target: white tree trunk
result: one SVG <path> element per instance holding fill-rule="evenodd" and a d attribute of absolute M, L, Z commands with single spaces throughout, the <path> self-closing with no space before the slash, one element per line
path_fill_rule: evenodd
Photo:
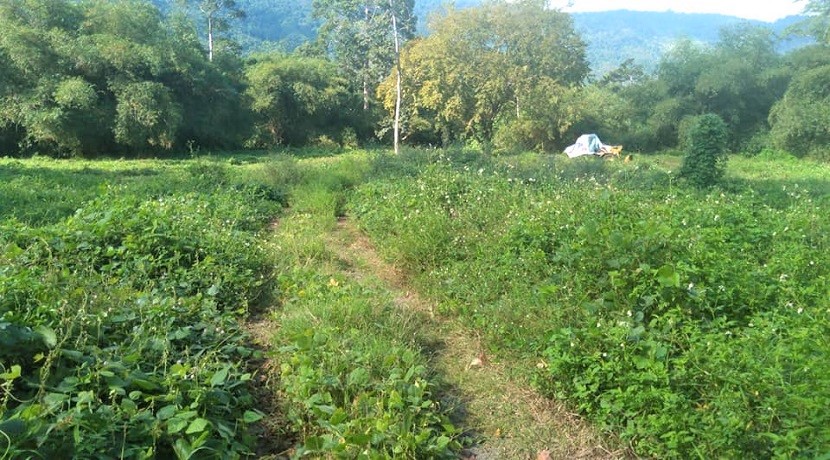
<path fill-rule="evenodd" d="M 394 118 L 393 139 L 394 151 L 396 155 L 399 154 L 400 124 L 400 119 L 402 92 L 402 78 L 400 52 L 399 38 L 396 15 L 393 5 L 393 0 L 389 0 L 390 11 L 392 16 L 392 23 L 394 40 L 394 44 L 396 68 L 396 98 Z"/>
<path fill-rule="evenodd" d="M 369 88 L 368 75 L 370 67 L 370 63 L 368 55 L 367 55 L 365 60 L 362 78 L 363 82 L 363 110 L 366 111 L 369 109 Z M 367 3 L 364 7 L 364 14 L 365 26 L 364 34 L 367 35 L 367 41 L 368 39 L 368 31 L 369 27 L 370 15 L 369 5 Z"/>
<path fill-rule="evenodd" d="M 212 62 L 213 60 L 214 49 L 213 26 L 212 16 L 207 16 L 208 24 L 208 39 L 209 57 L 209 61 Z"/>

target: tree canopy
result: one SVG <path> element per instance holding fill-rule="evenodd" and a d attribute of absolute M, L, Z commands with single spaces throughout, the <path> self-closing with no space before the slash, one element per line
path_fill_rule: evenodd
<path fill-rule="evenodd" d="M 517 118 L 532 113 L 540 95 L 564 93 L 584 80 L 588 72 L 584 43 L 576 33 L 568 16 L 555 10 L 546 9 L 542 1 L 523 1 L 515 4 L 495 3 L 484 7 L 451 11 L 434 23 L 429 36 L 412 42 L 402 53 L 407 120 L 405 132 L 410 136 L 427 141 L 444 143 L 467 139 L 489 143 L 503 119 Z M 385 107 L 391 108 L 391 85 L 389 80 L 378 90 Z"/>
<path fill-rule="evenodd" d="M 0 92 L 0 125 L 17 133 L 25 150 L 62 155 L 94 155 L 133 151 L 168 150 L 191 139 L 209 146 L 232 145 L 234 135 L 212 135 L 196 139 L 189 137 L 204 131 L 196 125 L 205 117 L 195 106 L 204 103 L 202 110 L 215 109 L 212 115 L 233 127 L 240 97 L 232 79 L 220 68 L 208 64 L 188 24 L 167 24 L 157 8 L 146 2 L 127 0 L 113 2 L 49 0 L 0 0 L 0 25 L 6 32 L 0 38 L 0 55 L 6 57 L 3 75 L 7 76 Z"/>
<path fill-rule="evenodd" d="M 828 141 L 827 68 L 830 64 L 827 0 L 807 1 L 804 20 L 793 30 L 814 37 L 814 44 L 782 54 L 779 37 L 769 28 L 747 22 L 723 28 L 715 44 L 679 39 L 661 58 L 654 72 L 630 58 L 602 74 L 591 73 L 586 42 L 570 15 L 548 8 L 544 0 L 494 1 L 461 9 L 447 7 L 431 16 L 429 30 L 418 36 L 414 0 L 306 0 L 297 4 L 292 17 L 320 34 L 293 52 L 267 51 L 246 56 L 233 37 L 246 37 L 245 8 L 287 10 L 284 3 L 253 0 L 0 0 L 0 148 L 4 154 L 45 154 L 57 156 L 158 155 L 187 148 L 225 149 L 325 142 L 343 143 L 388 141 L 393 128 L 401 127 L 401 141 L 412 144 L 466 143 L 496 152 L 531 150 L 555 153 L 585 131 L 642 151 L 681 147 L 699 116 L 712 113 L 725 122 L 729 150 L 755 153 L 765 148 L 797 149 L 798 153 L 821 157 Z M 302 16 L 307 8 L 315 17 Z"/>

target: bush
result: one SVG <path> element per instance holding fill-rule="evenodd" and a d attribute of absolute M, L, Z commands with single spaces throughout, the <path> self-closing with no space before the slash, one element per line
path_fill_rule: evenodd
<path fill-rule="evenodd" d="M 686 137 L 686 149 L 687 153 L 684 158 L 680 174 L 696 187 L 705 188 L 716 184 L 723 175 L 724 171 L 724 154 L 726 149 L 728 137 L 728 127 L 721 117 L 715 114 L 705 114 L 692 121 Z"/>
<path fill-rule="evenodd" d="M 776 148 L 790 150 L 797 156 L 809 156 L 825 161 L 827 160 L 826 146 L 830 140 L 830 109 L 827 104 L 830 100 L 830 64 L 804 72 L 795 76 L 785 95 L 772 109 L 769 116 L 772 140 Z"/>

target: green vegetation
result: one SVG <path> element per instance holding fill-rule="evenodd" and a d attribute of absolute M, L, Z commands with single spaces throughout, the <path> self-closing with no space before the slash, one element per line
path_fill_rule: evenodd
<path fill-rule="evenodd" d="M 679 174 L 696 186 L 702 188 L 713 186 L 720 180 L 724 173 L 724 165 L 727 140 L 727 127 L 722 118 L 714 114 L 707 114 L 696 118 L 691 123 L 686 142 L 688 151 L 685 157 Z"/>
<path fill-rule="evenodd" d="M 488 354 L 518 363 L 515 369 L 549 395 L 568 402 L 602 428 L 619 434 L 638 454 L 665 457 L 755 455 L 813 456 L 827 449 L 827 337 L 829 304 L 827 166 L 768 151 L 754 158 L 733 157 L 719 186 L 704 192 L 689 189 L 661 164 L 677 169 L 680 157 L 658 157 L 633 163 L 560 160 L 528 154 L 491 158 L 474 151 L 438 150 L 391 155 L 355 153 L 337 157 L 232 157 L 228 160 L 70 162 L 45 159 L 3 160 L 0 291 L 2 302 L 2 423 L 11 455 L 131 457 L 242 456 L 256 448 L 250 425 L 262 419 L 251 392 L 256 372 L 247 367 L 257 355 L 240 321 L 260 311 L 270 322 L 279 377 L 269 387 L 282 419 L 276 442 L 300 455 L 451 457 L 461 441 L 427 351 L 435 339 L 423 312 L 402 310 L 375 285 L 350 278 L 325 238 L 342 214 L 349 212 L 422 293 L 437 301 L 437 312 L 477 331 Z M 268 238 L 261 232 L 287 204 L 291 206 Z M 42 193 L 27 193 L 26 183 L 40 185 Z"/>
<path fill-rule="evenodd" d="M 399 309 L 387 294 L 370 284 L 345 277 L 339 259 L 327 246 L 324 237 L 335 227 L 337 216 L 341 214 L 345 191 L 363 181 L 365 176 L 365 159 L 351 157 L 338 162 L 312 161 L 298 171 L 302 178 L 294 190 L 291 211 L 280 223 L 275 235 L 282 309 L 273 315 L 279 351 L 281 396 L 286 399 L 286 417 L 292 428 L 303 435 L 295 455 L 342 458 L 456 458 L 459 432 L 447 418 L 448 409 L 438 398 L 436 382 L 423 352 L 429 333 L 421 313 Z"/>
<path fill-rule="evenodd" d="M 463 141 L 485 146 L 496 140 L 501 148 L 550 150 L 574 122 L 568 110 L 572 89 L 584 80 L 588 72 L 582 39 L 574 32 L 570 17 L 559 12 L 545 9 L 543 2 L 524 1 L 516 5 L 495 4 L 484 7 L 451 12 L 434 25 L 432 34 L 424 39 L 413 41 L 401 57 L 404 70 L 405 132 L 423 143 L 444 144 Z M 395 101 L 395 89 L 389 78 L 379 90 L 384 107 L 391 112 Z"/>
<path fill-rule="evenodd" d="M 120 458 L 189 457 L 197 452 L 200 457 L 240 456 L 252 450 L 253 441 L 246 428 L 263 416 L 254 407 L 249 385 L 252 375 L 246 365 L 255 352 L 248 344 L 238 319 L 270 299 L 274 281 L 270 258 L 256 235 L 282 207 L 266 184 L 238 181 L 222 163 L 194 162 L 186 166 L 160 163 L 122 164 L 71 164 L 75 171 L 64 170 L 64 164 L 47 161 L 1 162 L 2 176 L 35 179 L 44 190 L 71 191 L 61 200 L 22 194 L 17 180 L 3 181 L 0 194 L 13 198 L 9 207 L 4 206 L 0 230 L 0 342 L 0 377 L 4 454 L 14 458 L 34 455 L 55 458 Z M 38 212 L 18 212 L 31 206 Z M 132 175 L 121 181 L 112 179 L 123 175 Z"/>
<path fill-rule="evenodd" d="M 415 11 L 425 7 L 410 0 L 352 2 L 337 0 L 316 0 L 299 5 L 295 13 L 307 7 L 320 26 L 316 37 L 290 53 L 275 51 L 277 45 L 261 47 L 264 51 L 243 56 L 232 38 L 243 34 L 246 5 L 261 11 L 262 2 L 227 1 L 151 2 L 143 1 L 0 0 L 0 93 L 0 150 L 4 155 L 74 157 L 165 155 L 172 152 L 315 145 L 350 148 L 382 141 L 427 146 L 460 144 L 494 153 L 559 152 L 580 134 L 592 132 L 629 150 L 650 152 L 683 147 L 685 132 L 696 117 L 712 112 L 728 125 L 728 150 L 755 154 L 772 147 L 821 160 L 827 140 L 826 67 L 830 59 L 823 20 L 826 0 L 809 1 L 805 11 L 812 13 L 791 30 L 813 40 L 811 45 L 780 54 L 782 38 L 766 27 L 744 22 L 723 28 L 712 46 L 681 39 L 662 55 L 652 72 L 630 59 L 600 75 L 591 66 L 586 41 L 568 14 L 546 8 L 544 1 L 494 2 L 463 9 L 449 8 L 432 17 L 428 34 L 417 37 Z"/>
<path fill-rule="evenodd" d="M 0 161 L 2 207 L 0 225 L 0 425 L 4 456 L 64 458 L 239 458 L 257 450 L 252 424 L 263 418 L 252 393 L 254 380 L 267 378 L 249 365 L 261 359 L 241 321 L 275 303 L 283 308 L 262 313 L 279 321 L 272 332 L 279 344 L 279 407 L 285 422 L 273 444 L 286 448 L 296 439 L 295 454 L 358 457 L 454 458 L 458 434 L 437 396 L 437 384 L 422 350 L 428 333 L 414 312 L 400 311 L 374 287 L 347 283 L 320 239 L 342 211 L 345 190 L 365 180 L 365 160 L 344 161 L 308 160 L 313 166 L 300 167 L 290 158 L 273 157 L 230 160 L 70 162 L 45 159 Z M 263 233 L 290 197 L 291 209 L 271 239 Z M 38 184 L 41 194 L 27 193 L 23 184 Z"/>
<path fill-rule="evenodd" d="M 442 153 L 432 157 L 380 158 L 412 173 L 409 178 L 394 177 L 360 186 L 350 208 L 361 224 L 391 259 L 410 270 L 421 289 L 438 299 L 444 314 L 461 317 L 485 331 L 491 350 L 508 359 L 542 360 L 526 369 L 549 395 L 568 400 L 601 426 L 619 433 L 639 454 L 665 458 L 754 456 L 814 456 L 827 450 L 830 437 L 825 406 L 829 399 L 826 337 L 830 323 L 827 197 L 828 167 L 768 157 L 745 164 L 764 165 L 769 174 L 816 174 L 816 179 L 774 185 L 778 190 L 761 193 L 767 185 L 760 178 L 727 175 L 728 187 L 704 193 L 676 187 L 672 175 L 647 163 L 616 166 L 610 163 L 572 162 L 565 164 L 536 157 L 517 157 L 494 162 L 475 156 Z"/>
<path fill-rule="evenodd" d="M 264 7 L 260 1 L 0 0 L 0 381 L 0 458 L 240 458 L 246 456 L 352 458 L 455 458 L 461 449 L 500 435 L 504 420 L 529 420 L 525 413 L 488 421 L 475 394 L 453 394 L 473 372 L 492 370 L 479 388 L 492 388 L 515 374 L 506 395 L 522 395 L 528 382 L 593 422 L 577 445 L 600 445 L 595 428 L 629 445 L 634 454 L 659 458 L 820 457 L 830 450 L 830 284 L 830 155 L 828 0 L 810 0 L 794 31 L 814 44 L 783 54 L 772 30 L 745 24 L 724 29 L 712 47 L 682 40 L 664 55 L 653 74 L 631 60 L 593 79 L 584 41 L 570 17 L 539 0 L 497 1 L 467 9 L 448 8 L 432 21 L 429 35 L 418 37 L 413 0 L 311 0 L 299 6 L 312 9 L 320 36 L 291 52 L 269 50 L 244 56 L 239 52 L 246 6 Z M 357 225 L 401 275 L 393 287 L 360 274 L 344 250 L 343 228 L 358 234 Z M 638 154 L 618 162 L 550 155 L 588 131 Z M 392 140 L 395 154 L 358 150 L 361 145 Z M 505 444 L 493 450 L 534 455 L 542 448 Z M 535 404 L 526 400 L 489 411 L 493 415 Z M 448 378 L 459 358 L 466 360 L 463 378 Z M 298 146 L 286 154 L 237 151 Z M 478 349 L 475 360 L 440 346 Z M 685 155 L 640 155 L 662 150 L 684 151 Z M 418 289 L 409 300 L 391 291 Z M 201 157 L 214 149 L 236 153 Z"/>

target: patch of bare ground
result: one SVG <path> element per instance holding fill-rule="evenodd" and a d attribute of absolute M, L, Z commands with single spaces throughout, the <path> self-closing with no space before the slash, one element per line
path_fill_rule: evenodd
<path fill-rule="evenodd" d="M 249 362 L 249 369 L 254 375 L 253 394 L 256 408 L 267 415 L 252 428 L 253 433 L 257 438 L 256 458 L 269 460 L 288 459 L 296 437 L 286 430 L 287 422 L 283 419 L 280 407 L 278 403 L 278 391 L 279 365 L 273 357 L 271 351 L 274 345 L 274 337 L 279 325 L 273 318 L 270 311 L 257 312 L 245 322 L 244 327 L 251 337 L 252 346 L 258 351 L 258 356 Z M 269 225 L 269 231 L 273 233 L 279 228 L 279 219 L 274 219 Z"/>
<path fill-rule="evenodd" d="M 274 334 L 278 327 L 277 323 L 266 314 L 262 314 L 251 318 L 245 324 L 245 328 L 251 336 L 253 345 L 260 355 L 249 363 L 250 371 L 254 373 L 253 394 L 256 408 L 267 415 L 252 428 L 253 433 L 257 438 L 256 458 L 273 460 L 289 458 L 296 437 L 286 430 L 287 424 L 282 415 L 278 400 L 277 382 L 279 377 L 279 365 L 272 357 L 270 351 L 273 346 Z"/>
<path fill-rule="evenodd" d="M 467 460 L 517 459 L 611 459 L 632 458 L 630 451 L 621 447 L 619 441 L 602 434 L 562 404 L 544 397 L 535 391 L 527 380 L 520 377 L 522 368 L 534 363 L 501 362 L 487 355 L 479 337 L 473 330 L 455 319 L 436 316 L 433 303 L 419 295 L 410 285 L 404 272 L 381 259 L 371 241 L 347 219 L 341 218 L 327 243 L 331 251 L 340 259 L 349 275 L 362 283 L 375 278 L 391 292 L 398 307 L 428 313 L 436 339 L 442 345 L 433 350 L 432 365 L 445 383 L 445 399 L 455 405 L 459 423 L 470 431 L 475 444 L 460 455 Z"/>

